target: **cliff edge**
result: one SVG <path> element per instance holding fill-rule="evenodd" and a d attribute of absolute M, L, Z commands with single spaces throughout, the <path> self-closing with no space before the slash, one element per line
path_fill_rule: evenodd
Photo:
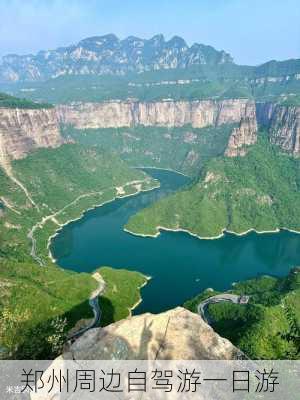
<path fill-rule="evenodd" d="M 69 347 L 63 355 L 63 359 L 88 360 L 140 360 L 151 359 L 186 360 L 213 359 L 217 360 L 236 359 L 243 357 L 242 353 L 229 341 L 219 336 L 200 316 L 180 307 L 157 315 L 147 313 L 116 322 L 104 328 L 96 328 L 87 332 Z"/>
<path fill-rule="evenodd" d="M 19 159 L 24 157 L 35 149 L 43 147 L 50 147 L 52 148 L 59 147 L 63 142 L 60 132 L 59 123 L 56 112 L 54 108 L 42 109 L 27 109 L 0 107 L 0 166 L 7 159 Z"/>

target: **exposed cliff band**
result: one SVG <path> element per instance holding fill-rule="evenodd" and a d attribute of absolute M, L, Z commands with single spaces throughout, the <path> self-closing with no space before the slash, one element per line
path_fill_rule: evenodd
<path fill-rule="evenodd" d="M 29 109 L 7 108 L 0 108 L 0 165 L 4 164 L 9 160 L 22 158 L 35 149 L 43 147 L 58 147 L 64 142 L 60 134 L 59 123 L 55 109 Z"/>
<path fill-rule="evenodd" d="M 300 156 L 300 107 L 294 106 L 288 106 L 271 103 L 257 103 L 256 107 L 257 111 L 257 120 L 261 126 L 268 130 L 270 139 L 271 142 L 279 146 L 283 149 L 297 156 Z"/>
<path fill-rule="evenodd" d="M 212 125 L 218 126 L 222 124 L 231 123 L 238 123 L 244 118 L 249 117 L 255 117 L 255 102 L 245 99 L 232 99 L 220 101 L 208 100 L 203 101 L 199 100 L 195 101 L 179 101 L 169 100 L 153 102 L 141 102 L 132 100 L 124 101 L 119 101 L 115 100 L 99 103 L 82 103 L 58 106 L 57 109 L 61 122 L 65 124 L 70 124 L 79 129 L 98 128 L 111 128 L 130 127 L 139 125 L 148 126 L 178 127 L 190 124 L 195 128 L 200 128 Z"/>
<path fill-rule="evenodd" d="M 145 126 L 179 127 L 190 125 L 195 128 L 202 128 L 210 126 L 220 126 L 224 124 L 238 124 L 231 134 L 225 155 L 233 157 L 246 155 L 246 146 L 254 144 L 257 139 L 257 124 L 268 130 L 271 142 L 296 155 L 300 155 L 300 107 L 283 105 L 271 103 L 257 103 L 248 99 L 230 99 L 219 101 L 215 100 L 181 101 L 168 100 L 155 102 L 121 101 L 114 100 L 100 103 L 81 103 L 59 106 L 55 109 L 24 109 L 0 108 L 0 163 L 2 167 L 8 160 L 22 158 L 35 149 L 43 147 L 59 147 L 64 141 L 60 134 L 59 124 L 71 125 L 78 129 L 87 129 L 132 127 L 140 125 Z"/>
<path fill-rule="evenodd" d="M 116 128 L 127 127 L 132 127 L 140 125 L 145 126 L 180 127 L 190 125 L 194 128 L 202 128 L 210 126 L 220 126 L 224 124 L 230 124 L 234 123 L 239 124 L 239 127 L 235 128 L 229 141 L 229 145 L 226 154 L 229 156 L 245 155 L 245 145 L 250 145 L 255 143 L 257 138 L 257 129 L 255 103 L 251 100 L 245 99 L 232 99 L 220 101 L 209 100 L 201 101 L 177 101 L 169 100 L 154 102 L 122 101 L 111 101 L 100 103 L 83 103 L 68 105 L 63 105 L 56 108 L 61 122 L 66 125 L 71 125 L 78 129 Z"/>

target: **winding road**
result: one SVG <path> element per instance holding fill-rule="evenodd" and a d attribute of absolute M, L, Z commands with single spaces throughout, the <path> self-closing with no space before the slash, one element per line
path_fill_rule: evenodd
<path fill-rule="evenodd" d="M 247 304 L 249 300 L 249 296 L 242 296 L 228 293 L 225 293 L 221 294 L 210 297 L 202 302 L 198 305 L 197 310 L 198 314 L 209 324 L 211 323 L 209 316 L 206 314 L 207 308 L 209 304 L 213 304 L 221 302 L 230 302 L 236 304 Z"/>
<path fill-rule="evenodd" d="M 89 301 L 89 305 L 91 306 L 94 316 L 90 323 L 86 326 L 80 329 L 76 332 L 68 336 L 68 340 L 72 340 L 71 341 L 76 339 L 82 335 L 87 331 L 99 325 L 101 318 L 101 309 L 99 303 L 99 297 L 103 292 L 105 288 L 105 282 L 99 272 L 97 272 L 92 275 L 94 279 L 98 282 L 98 287 L 93 292 L 90 297 Z"/>
<path fill-rule="evenodd" d="M 127 182 L 121 186 L 113 186 L 105 188 L 100 191 L 92 192 L 79 195 L 76 199 L 69 203 L 61 209 L 56 211 L 52 214 L 44 217 L 32 227 L 27 236 L 31 243 L 31 256 L 39 265 L 43 266 L 45 263 L 41 257 L 37 255 L 36 248 L 36 240 L 34 234 L 37 229 L 42 229 L 45 223 L 50 220 L 60 228 L 64 225 L 71 221 L 64 223 L 58 222 L 56 218 L 68 208 L 75 204 L 80 200 L 87 197 L 98 195 L 103 195 L 106 190 L 116 189 L 117 193 L 115 197 L 107 202 L 113 201 L 115 198 L 131 196 L 133 194 L 126 195 L 126 192 L 123 190 L 128 186 L 133 185 L 137 191 L 134 195 L 139 193 L 139 192 L 143 191 L 142 186 L 143 183 L 148 183 L 152 180 L 147 177 L 142 180 L 135 180 Z M 93 206 L 94 207 L 99 207 L 106 202 Z M 86 210 L 82 210 L 81 216 L 83 215 Z M 157 188 L 153 186 L 150 190 Z M 77 218 L 80 219 L 80 216 Z"/>

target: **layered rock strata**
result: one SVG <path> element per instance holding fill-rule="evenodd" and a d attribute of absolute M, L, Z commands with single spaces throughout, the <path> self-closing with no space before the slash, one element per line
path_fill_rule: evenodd
<path fill-rule="evenodd" d="M 71 125 L 78 129 L 117 128 L 139 126 L 137 125 L 150 126 L 177 127 L 189 125 L 195 128 L 200 128 L 225 124 L 238 124 L 231 134 L 225 154 L 232 157 L 245 155 L 247 146 L 254 144 L 257 139 L 257 124 L 267 130 L 269 134 L 270 141 L 296 156 L 300 156 L 300 107 L 269 103 L 261 103 L 255 104 L 252 100 L 242 99 L 233 99 L 218 101 L 211 100 L 199 101 L 177 101 L 169 100 L 154 102 L 122 101 L 111 101 L 99 103 L 82 103 L 59 106 L 55 109 L 20 109 L 0 108 L 0 159 L 20 159 L 36 148 L 45 147 L 57 147 L 63 143 L 59 128 L 59 124 Z"/>
<path fill-rule="evenodd" d="M 225 155 L 229 157 L 244 156 L 247 151 L 247 146 L 255 144 L 257 140 L 257 131 L 258 129 L 256 115 L 256 111 L 254 108 L 252 103 L 248 103 L 247 107 L 243 117 L 242 117 L 238 127 L 234 129 L 229 139 L 228 145 L 226 150 Z"/>
<path fill-rule="evenodd" d="M 60 134 L 59 123 L 58 117 L 55 109 L 28 109 L 6 108 L 0 108 L 0 161 L 7 160 L 18 159 L 22 158 L 35 149 L 43 147 L 58 147 L 64 142 Z"/>
<path fill-rule="evenodd" d="M 194 128 L 202 128 L 210 126 L 220 126 L 224 124 L 238 124 L 239 126 L 234 129 L 230 138 L 226 152 L 228 156 L 245 155 L 247 145 L 255 144 L 257 137 L 257 128 L 255 102 L 245 99 L 233 99 L 220 101 L 209 100 L 201 101 L 177 101 L 169 100 L 154 102 L 122 101 L 112 101 L 100 103 L 89 103 L 58 106 L 57 111 L 61 122 L 66 125 L 70 125 L 78 129 L 90 129 L 132 127 L 140 125 L 145 126 L 179 127 L 190 125 Z"/>
<path fill-rule="evenodd" d="M 256 107 L 257 111 L 257 118 L 259 125 L 266 129 L 269 134 L 270 141 L 296 156 L 300 156 L 300 107 L 294 106 L 288 106 L 272 103 L 257 103 Z"/>
<path fill-rule="evenodd" d="M 58 106 L 57 111 L 60 119 L 62 123 L 71 125 L 78 129 L 114 128 L 129 127 L 140 125 L 147 126 L 179 127 L 190 124 L 195 128 L 201 128 L 209 126 L 219 126 L 223 124 L 236 123 L 240 123 L 242 119 L 255 117 L 255 102 L 245 99 L 231 99 L 233 100 L 213 101 L 215 100 L 179 101 L 167 100 L 154 102 L 124 101 L 110 101 L 99 103 L 79 103 L 75 104 Z"/>

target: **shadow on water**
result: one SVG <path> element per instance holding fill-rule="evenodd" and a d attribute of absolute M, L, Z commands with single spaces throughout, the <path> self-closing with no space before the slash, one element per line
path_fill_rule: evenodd
<path fill-rule="evenodd" d="M 233 282 L 251 278 L 264 274 L 279 276 L 286 275 L 293 266 L 300 265 L 300 235 L 285 231 L 272 234 L 257 234 L 253 232 L 243 236 L 228 234 L 217 240 L 200 240 L 183 232 L 162 232 L 158 238 L 146 238 L 135 236 L 123 231 L 123 227 L 132 215 L 170 193 L 174 192 L 190 182 L 188 178 L 173 172 L 163 170 L 147 169 L 148 173 L 161 181 L 161 188 L 149 192 L 145 192 L 136 196 L 124 198 L 87 212 L 81 220 L 68 224 L 52 241 L 52 251 L 60 266 L 69 269 L 89 272 L 102 265 L 139 271 L 153 278 L 142 290 L 143 301 L 134 312 L 160 312 L 181 304 L 208 287 L 212 287 L 218 290 L 228 289 Z"/>

